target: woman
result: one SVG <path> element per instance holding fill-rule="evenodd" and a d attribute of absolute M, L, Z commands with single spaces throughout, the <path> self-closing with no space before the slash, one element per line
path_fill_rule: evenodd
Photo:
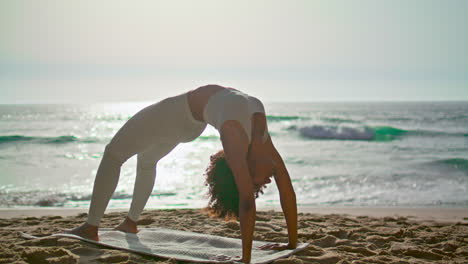
<path fill-rule="evenodd" d="M 211 164 L 207 171 L 211 197 L 210 204 L 213 210 L 220 215 L 231 213 L 239 216 L 243 251 L 241 262 L 250 262 L 256 210 L 255 197 L 265 184 L 269 183 L 273 174 L 279 190 L 281 203 L 287 224 L 289 240 L 288 245 L 269 244 L 263 249 L 274 249 L 295 248 L 297 244 L 297 212 L 295 195 L 288 172 L 280 155 L 275 148 L 268 134 L 265 112 L 263 105 L 259 100 L 235 89 L 214 85 L 207 85 L 177 96 L 171 97 L 143 109 L 126 122 L 106 147 L 96 177 L 87 221 L 81 226 L 71 230 L 70 233 L 98 241 L 98 225 L 118 182 L 121 164 L 137 153 L 137 173 L 132 202 L 128 216 L 116 229 L 124 232 L 137 233 L 137 221 L 152 191 L 156 174 L 156 163 L 180 143 L 194 140 L 202 133 L 207 124 L 212 124 L 219 131 L 224 151 L 213 155 Z M 216 184 L 228 177 L 234 178 L 237 206 L 223 206 L 233 197 L 222 198 L 223 190 Z"/>

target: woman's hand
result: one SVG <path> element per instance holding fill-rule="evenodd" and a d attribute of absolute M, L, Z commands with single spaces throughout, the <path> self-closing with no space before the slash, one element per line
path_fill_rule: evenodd
<path fill-rule="evenodd" d="M 294 249 L 295 247 L 288 243 L 289 244 L 272 243 L 270 243 L 259 247 L 258 248 L 262 250 L 277 250 L 279 251 L 287 249 Z"/>

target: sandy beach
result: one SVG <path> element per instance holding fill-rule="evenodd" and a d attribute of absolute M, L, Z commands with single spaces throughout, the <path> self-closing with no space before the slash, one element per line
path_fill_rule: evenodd
<path fill-rule="evenodd" d="M 299 241 L 311 243 L 308 248 L 286 259 L 279 259 L 273 263 L 401 263 L 468 263 L 468 210 L 464 209 L 393 208 L 299 208 Z M 110 249 L 67 238 L 48 237 L 34 240 L 26 240 L 18 235 L 18 232 L 24 232 L 37 236 L 47 236 L 81 224 L 86 218 L 85 210 L 68 209 L 2 209 L 0 213 L 0 230 L 3 243 L 0 250 L 0 263 L 185 263 L 166 259 L 154 258 L 118 250 Z M 162 227 L 239 238 L 240 234 L 238 221 L 232 219 L 228 220 L 211 218 L 201 209 L 179 209 L 175 210 L 149 210 L 144 212 L 139 222 L 140 228 L 149 227 Z M 287 242 L 286 228 L 282 213 L 274 210 L 264 210 L 257 213 L 255 239 L 276 242 Z M 112 227 L 119 223 L 126 214 L 118 211 L 111 211 L 103 217 L 102 227 Z"/>

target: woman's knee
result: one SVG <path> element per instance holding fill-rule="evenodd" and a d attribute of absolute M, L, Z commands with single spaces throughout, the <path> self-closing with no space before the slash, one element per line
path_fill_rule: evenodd
<path fill-rule="evenodd" d="M 115 163 L 122 165 L 128 158 L 120 152 L 119 152 L 117 146 L 116 148 L 115 144 L 110 143 L 105 146 L 105 147 L 103 159 L 107 159 Z"/>
<path fill-rule="evenodd" d="M 156 169 L 157 163 L 159 161 L 154 159 L 143 157 L 139 154 L 137 161 L 137 170 L 142 171 L 152 171 Z"/>

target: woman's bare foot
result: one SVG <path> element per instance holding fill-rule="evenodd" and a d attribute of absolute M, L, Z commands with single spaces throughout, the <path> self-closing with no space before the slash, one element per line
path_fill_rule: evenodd
<path fill-rule="evenodd" d="M 98 227 L 96 226 L 91 225 L 87 223 L 84 223 L 84 224 L 80 226 L 70 230 L 69 230 L 64 233 L 72 234 L 88 239 L 99 241 L 98 232 Z"/>
<path fill-rule="evenodd" d="M 138 231 L 137 227 L 137 223 L 129 218 L 130 217 L 126 217 L 124 221 L 116 227 L 113 229 L 116 230 L 121 231 L 127 233 L 137 233 Z"/>

